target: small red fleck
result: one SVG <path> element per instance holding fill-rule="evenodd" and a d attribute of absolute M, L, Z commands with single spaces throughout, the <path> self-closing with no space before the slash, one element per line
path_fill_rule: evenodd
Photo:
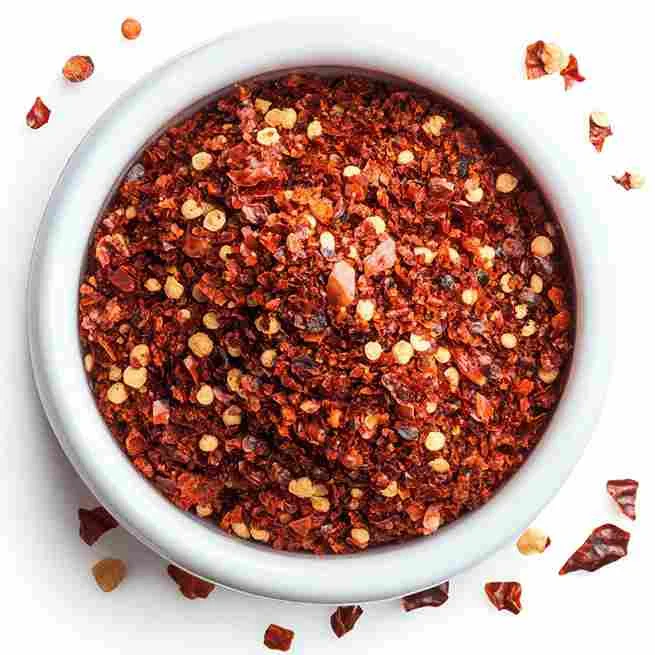
<path fill-rule="evenodd" d="M 27 126 L 33 129 L 38 129 L 44 125 L 49 121 L 50 113 L 50 109 L 45 105 L 40 97 L 37 97 L 32 107 L 26 115 L 26 120 Z"/>

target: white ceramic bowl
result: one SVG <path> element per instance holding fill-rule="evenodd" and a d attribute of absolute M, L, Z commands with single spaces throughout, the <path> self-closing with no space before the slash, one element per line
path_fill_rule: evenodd
<path fill-rule="evenodd" d="M 445 581 L 490 554 L 522 531 L 559 488 L 584 450 L 602 406 L 613 348 L 613 273 L 608 268 L 606 231 L 597 223 L 574 164 L 530 125 L 515 102 L 508 108 L 503 89 L 496 81 L 488 93 L 465 65 L 464 55 L 376 26 L 353 25 L 351 21 L 293 21 L 260 26 L 228 35 L 173 60 L 147 76 L 114 103 L 90 131 L 70 159 L 50 199 L 35 246 L 29 290 L 29 335 L 35 377 L 46 413 L 63 448 L 84 481 L 125 528 L 165 558 L 209 580 L 250 593 L 289 600 L 341 604 L 396 597 Z M 174 507 L 137 473 L 113 439 L 97 411 L 83 372 L 77 328 L 78 283 L 90 232 L 113 186 L 145 143 L 178 113 L 234 82 L 276 70 L 327 65 L 368 69 L 404 78 L 443 95 L 476 115 L 504 139 L 530 168 L 563 225 L 569 243 L 577 286 L 577 337 L 570 378 L 559 407 L 543 439 L 518 473 L 483 507 L 426 538 L 346 556 L 315 556 L 280 552 L 224 534 Z"/>

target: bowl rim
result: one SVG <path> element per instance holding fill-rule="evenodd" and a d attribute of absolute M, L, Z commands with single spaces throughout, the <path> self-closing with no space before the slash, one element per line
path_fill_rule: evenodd
<path fill-rule="evenodd" d="M 84 482 L 128 531 L 167 560 L 207 580 L 251 594 L 290 601 L 332 604 L 379 601 L 397 597 L 441 583 L 487 557 L 522 531 L 557 492 L 584 451 L 602 407 L 614 352 L 614 281 L 605 226 L 596 221 L 592 196 L 575 191 L 586 188 L 575 165 L 556 143 L 539 138 L 541 132 L 518 97 L 508 108 L 502 83 L 494 82 L 493 95 L 482 88 L 475 74 L 475 63 L 456 50 L 378 25 L 335 19 L 291 19 L 235 31 L 177 56 L 151 72 L 122 94 L 91 128 L 68 161 L 52 193 L 36 237 L 28 286 L 28 337 L 34 377 L 45 412 L 61 446 Z M 230 84 L 270 71 L 325 66 L 370 69 L 414 82 L 453 101 L 480 119 L 511 146 L 532 172 L 564 228 L 572 260 L 577 294 L 577 331 L 570 378 L 550 426 L 527 461 L 487 504 L 444 528 L 437 535 L 350 555 L 320 556 L 280 552 L 226 535 L 185 513 L 163 498 L 132 466 L 111 436 L 94 404 L 83 369 L 77 329 L 77 299 L 79 275 L 91 230 L 112 186 L 145 143 L 176 114 Z"/>

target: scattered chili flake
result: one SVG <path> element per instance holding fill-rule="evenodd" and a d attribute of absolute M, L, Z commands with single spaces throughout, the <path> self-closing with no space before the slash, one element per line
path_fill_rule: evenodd
<path fill-rule="evenodd" d="M 125 564 L 122 560 L 113 558 L 106 558 L 97 562 L 92 569 L 92 573 L 100 589 L 105 592 L 110 592 L 116 589 L 121 583 L 126 576 L 127 568 Z"/>
<path fill-rule="evenodd" d="M 609 124 L 609 120 L 607 114 L 603 112 L 591 112 L 589 119 L 589 137 L 590 141 L 597 151 L 601 152 L 606 138 L 613 134 L 612 130 Z"/>
<path fill-rule="evenodd" d="M 578 570 L 584 570 L 592 572 L 627 555 L 630 537 L 629 533 L 612 524 L 605 524 L 596 528 L 585 541 L 560 569 L 559 574 L 563 575 Z"/>
<path fill-rule="evenodd" d="M 104 507 L 99 506 L 91 510 L 81 508 L 77 511 L 80 524 L 80 528 L 79 533 L 81 538 L 87 545 L 91 546 L 104 534 L 111 529 L 116 528 L 119 524 L 109 513 Z"/>
<path fill-rule="evenodd" d="M 349 606 L 340 606 L 331 616 L 330 620 L 331 626 L 336 636 L 340 638 L 353 629 L 355 624 L 363 613 L 363 609 L 358 605 L 353 605 Z"/>
<path fill-rule="evenodd" d="M 214 591 L 215 585 L 199 578 L 179 568 L 172 564 L 167 567 L 168 574 L 178 585 L 181 593 L 188 599 L 206 598 Z"/>
<path fill-rule="evenodd" d="M 50 113 L 50 109 L 45 105 L 40 97 L 37 97 L 33 105 L 27 114 L 26 119 L 27 126 L 33 129 L 38 129 L 44 125 L 49 121 Z"/>
<path fill-rule="evenodd" d="M 547 74 L 542 57 L 544 52 L 545 45 L 544 41 L 540 40 L 531 44 L 526 47 L 525 62 L 526 75 L 528 79 L 536 79 Z"/>
<path fill-rule="evenodd" d="M 628 190 L 634 189 L 638 189 L 644 186 L 645 182 L 645 178 L 641 175 L 636 173 L 631 173 L 627 171 L 621 176 L 612 176 L 613 180 L 619 185 Z"/>
<path fill-rule="evenodd" d="M 403 597 L 401 603 L 406 612 L 421 608 L 430 606 L 434 607 L 438 607 L 444 604 L 449 599 L 449 582 L 447 581 L 434 587 Z"/>
<path fill-rule="evenodd" d="M 429 535 L 481 505 L 522 465 L 539 439 L 561 396 L 574 343 L 575 313 L 572 277 L 563 232 L 526 169 L 503 143 L 441 99 L 422 90 L 354 76 L 328 77 L 300 74 L 238 85 L 151 141 L 117 188 L 92 234 L 79 300 L 79 326 L 84 355 L 93 358 L 87 374 L 101 415 L 137 470 L 179 508 L 212 521 L 234 538 L 254 540 L 280 551 L 342 554 Z M 544 57 L 550 70 L 558 51 L 549 46 Z M 484 190 L 474 208 L 465 198 L 477 189 Z M 308 127 L 316 120 L 322 125 L 319 138 Z M 276 132 L 273 140 L 256 137 L 267 129 Z"/>
<path fill-rule="evenodd" d="M 521 593 L 522 591 L 521 584 L 517 582 L 491 582 L 485 584 L 485 591 L 492 604 L 499 610 L 506 610 L 516 615 L 520 613 L 521 609 Z"/>
<path fill-rule="evenodd" d="M 575 83 L 584 82 L 586 78 L 579 73 L 577 60 L 575 56 L 571 54 L 565 67 L 560 72 L 560 73 L 564 79 L 565 89 L 566 91 L 573 87 Z"/>
<path fill-rule="evenodd" d="M 290 630 L 275 624 L 270 624 L 267 629 L 264 636 L 264 644 L 270 649 L 274 650 L 287 651 L 290 649 L 294 636 L 294 632 Z"/>
<path fill-rule="evenodd" d="M 608 493 L 614 500 L 622 513 L 632 520 L 636 520 L 636 497 L 639 484 L 636 480 L 628 479 L 620 479 L 618 480 L 609 480 L 607 483 L 607 489 Z"/>
<path fill-rule="evenodd" d="M 133 40 L 139 37 L 142 29 L 141 23 L 137 19 L 129 17 L 122 22 L 121 29 L 122 34 L 125 38 L 129 40 Z"/>
<path fill-rule="evenodd" d="M 64 65 L 62 71 L 64 77 L 70 82 L 77 83 L 84 81 L 90 77 L 94 71 L 94 64 L 90 56 L 83 55 L 74 55 L 67 60 Z"/>

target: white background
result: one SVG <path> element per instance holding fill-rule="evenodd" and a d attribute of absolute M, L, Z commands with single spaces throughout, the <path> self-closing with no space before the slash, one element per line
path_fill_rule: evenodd
<path fill-rule="evenodd" d="M 652 16 L 646 2 L 620 3 L 545 2 L 404 2 L 388 11 L 378 2 L 251 2 L 41 1 L 5 3 L 0 51 L 3 74 L 0 127 L 0 237 L 2 409 L 0 413 L 0 619 L 3 652 L 65 651 L 72 653 L 263 653 L 262 634 L 271 621 L 295 629 L 294 654 L 427 652 L 544 653 L 556 650 L 577 653 L 646 652 L 651 642 L 655 494 L 653 490 L 653 297 L 655 225 L 652 189 L 655 185 L 652 95 Z M 25 287 L 32 242 L 48 195 L 68 155 L 100 113 L 138 77 L 178 52 L 240 26 L 286 16 L 328 13 L 381 21 L 460 48 L 479 72 L 480 83 L 493 86 L 495 79 L 513 80 L 511 92 L 529 102 L 545 139 L 559 140 L 584 172 L 587 185 L 578 192 L 595 194 L 604 210 L 595 219 L 608 224 L 617 272 L 617 360 L 606 406 L 592 442 L 571 478 L 537 522 L 554 541 L 543 557 L 522 558 L 513 545 L 451 582 L 451 599 L 444 607 L 405 614 L 396 601 L 369 605 L 355 630 L 339 641 L 330 633 L 330 607 L 289 605 L 219 589 L 207 600 L 186 601 L 165 573 L 165 563 L 121 529 L 115 530 L 90 549 L 78 539 L 76 509 L 94 501 L 72 469 L 47 426 L 32 383 L 25 337 Z M 557 576 L 559 566 L 596 525 L 610 520 L 633 532 L 629 557 L 595 573 Z M 565 94 L 560 77 L 528 82 L 520 79 L 524 45 L 541 37 L 574 52 L 588 81 Z M 637 523 L 621 518 L 605 495 L 606 479 L 635 476 L 641 483 Z M 486 581 L 514 579 L 523 583 L 524 611 L 518 616 L 495 612 L 481 591 Z M 103 556 L 122 557 L 129 565 L 129 576 L 117 592 L 102 594 L 88 571 Z M 586 141 L 586 115 L 593 109 L 608 111 L 615 133 L 599 156 Z M 67 85 L 58 73 L 68 56 L 78 53 L 94 57 L 96 74 L 82 85 Z M 35 133 L 25 127 L 24 116 L 37 94 L 53 109 L 50 124 Z M 650 176 L 650 187 L 627 193 L 612 183 L 609 176 L 629 168 Z M 144 24 L 141 39 L 129 43 L 120 36 L 120 21 L 133 14 Z"/>

